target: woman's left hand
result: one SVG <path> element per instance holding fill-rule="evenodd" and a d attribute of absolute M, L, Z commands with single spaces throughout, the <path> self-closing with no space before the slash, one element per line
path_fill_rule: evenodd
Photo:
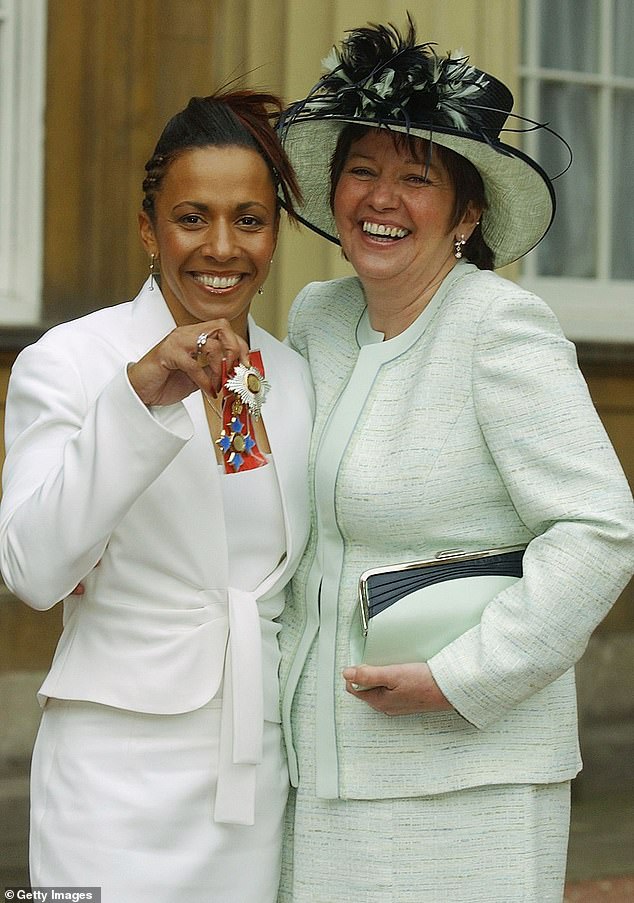
<path fill-rule="evenodd" d="M 374 709 L 388 715 L 404 715 L 428 712 L 453 710 L 453 706 L 448 701 L 436 683 L 429 667 L 426 663 L 409 663 L 405 664 L 378 667 L 366 665 L 346 668 L 343 672 L 347 691 L 368 704 Z"/>

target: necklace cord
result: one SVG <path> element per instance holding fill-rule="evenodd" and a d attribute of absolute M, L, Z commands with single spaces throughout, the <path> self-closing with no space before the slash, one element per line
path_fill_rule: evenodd
<path fill-rule="evenodd" d="M 216 406 L 211 400 L 207 393 L 201 389 L 202 394 L 205 401 L 211 409 L 220 419 L 222 422 L 222 413 L 220 409 L 216 407 Z"/>

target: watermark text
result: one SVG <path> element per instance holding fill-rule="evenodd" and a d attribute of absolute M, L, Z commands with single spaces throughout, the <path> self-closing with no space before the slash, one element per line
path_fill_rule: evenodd
<path fill-rule="evenodd" d="M 21 901 L 36 901 L 36 903 L 53 903 L 53 901 L 71 901 L 71 903 L 101 903 L 101 887 L 42 887 L 8 887 L 4 889 L 3 899 L 12 903 L 21 903 Z"/>

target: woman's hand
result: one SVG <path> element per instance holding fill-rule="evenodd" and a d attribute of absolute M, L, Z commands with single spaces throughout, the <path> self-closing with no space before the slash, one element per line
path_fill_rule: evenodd
<path fill-rule="evenodd" d="M 436 683 L 429 667 L 426 663 L 409 663 L 405 664 L 378 667 L 365 665 L 346 668 L 343 672 L 347 691 L 368 704 L 374 709 L 388 715 L 403 715 L 439 711 L 454 710 Z"/>
<path fill-rule="evenodd" d="M 226 359 L 228 372 L 236 363 L 241 362 L 248 366 L 248 346 L 246 341 L 235 333 L 227 320 L 215 320 L 176 328 L 142 358 L 128 367 L 128 377 L 133 388 L 145 405 L 169 405 L 180 401 L 199 388 L 215 397 L 221 388 L 222 360 Z M 207 338 L 200 347 L 197 339 L 206 333 Z"/>

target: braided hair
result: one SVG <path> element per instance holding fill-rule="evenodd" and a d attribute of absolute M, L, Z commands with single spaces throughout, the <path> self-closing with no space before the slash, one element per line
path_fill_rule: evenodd
<path fill-rule="evenodd" d="M 293 170 L 270 121 L 280 113 L 282 106 L 281 100 L 273 94 L 245 91 L 218 93 L 205 97 L 192 97 L 186 107 L 168 121 L 157 143 L 152 156 L 145 165 L 146 174 L 143 184 L 143 209 L 154 223 L 155 216 L 155 199 L 168 168 L 179 155 L 193 148 L 238 146 L 254 150 L 264 159 L 279 197 L 291 219 L 295 219 L 294 200 L 301 201 L 301 193 Z"/>

